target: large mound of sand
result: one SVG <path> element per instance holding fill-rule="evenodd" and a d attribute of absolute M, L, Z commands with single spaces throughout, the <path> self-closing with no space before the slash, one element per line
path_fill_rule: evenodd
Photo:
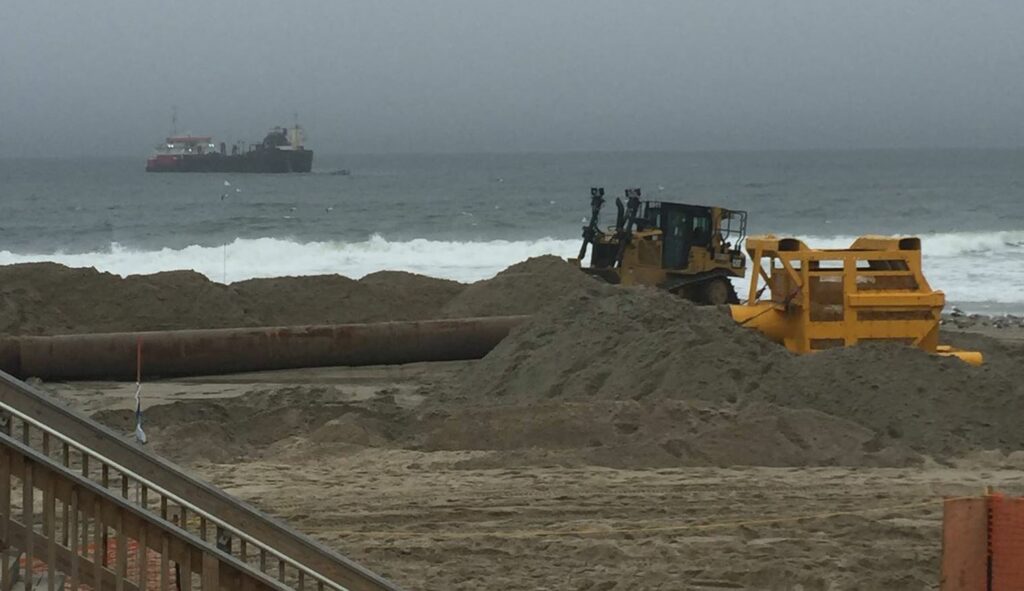
<path fill-rule="evenodd" d="M 0 334 L 47 334 L 251 326 L 259 324 L 259 319 L 254 316 L 238 301 L 230 287 L 214 283 L 193 271 L 176 271 L 124 278 L 90 268 L 71 268 L 51 263 L 33 263 L 0 267 Z"/>
<path fill-rule="evenodd" d="M 791 357 L 789 353 L 751 331 L 742 329 L 718 308 L 697 306 L 661 290 L 621 288 L 594 282 L 542 309 L 517 329 L 484 359 L 466 382 L 462 392 L 466 398 L 483 391 L 498 399 L 509 397 L 524 399 L 568 398 L 638 400 L 652 396 L 682 399 L 735 399 L 751 385 L 741 377 L 756 374 L 761 368 Z"/>
<path fill-rule="evenodd" d="M 459 283 L 407 273 L 385 272 L 371 274 L 357 281 L 338 275 L 257 279 L 226 285 L 216 283 L 193 271 L 178 271 L 122 277 L 90 268 L 69 268 L 52 262 L 0 266 L 0 334 L 65 334 L 70 333 L 343 323 L 438 318 L 442 307 L 465 287 Z"/>
<path fill-rule="evenodd" d="M 593 285 L 596 281 L 563 259 L 549 255 L 529 259 L 511 266 L 490 279 L 480 281 L 470 285 L 452 299 L 443 309 L 443 316 L 449 318 L 530 314 L 558 300 L 566 294 Z"/>
<path fill-rule="evenodd" d="M 660 291 L 593 285 L 535 314 L 463 377 L 462 385 L 424 414 L 424 446 L 440 449 L 578 449 L 602 463 L 790 465 L 853 464 L 904 464 L 924 455 L 942 459 L 976 449 L 1022 449 L 1024 436 L 1015 419 L 1024 412 L 1024 372 L 1008 353 L 978 368 L 902 346 L 865 346 L 800 357 L 735 324 L 722 309 L 698 307 Z"/>
<path fill-rule="evenodd" d="M 457 282 L 401 272 L 379 272 L 368 275 L 357 281 L 338 275 L 333 275 L 256 279 L 235 283 L 231 285 L 247 308 L 266 325 L 295 325 L 315 323 L 331 324 L 436 318 L 440 313 L 441 307 L 465 287 Z"/>
<path fill-rule="evenodd" d="M 563 260 L 551 255 L 520 262 L 492 278 L 469 285 L 404 272 L 386 271 L 374 273 L 357 280 L 338 275 L 305 276 L 247 280 L 227 285 L 216 283 L 191 270 L 122 277 L 90 268 L 69 268 L 52 262 L 0 266 L 0 334 L 48 334 L 350 323 L 498 315 L 529 314 L 576 289 L 593 284 L 593 280 Z"/>

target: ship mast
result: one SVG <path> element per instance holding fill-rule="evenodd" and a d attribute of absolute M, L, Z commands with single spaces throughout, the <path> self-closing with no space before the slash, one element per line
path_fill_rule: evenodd
<path fill-rule="evenodd" d="M 177 136 L 177 107 L 172 105 L 172 131 L 171 136 Z"/>

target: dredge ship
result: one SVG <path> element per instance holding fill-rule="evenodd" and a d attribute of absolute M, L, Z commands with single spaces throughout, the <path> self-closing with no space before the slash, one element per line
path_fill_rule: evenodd
<path fill-rule="evenodd" d="M 302 173 L 311 172 L 313 151 L 305 148 L 302 129 L 297 124 L 290 128 L 276 127 L 270 130 L 261 143 L 252 145 L 233 144 L 229 154 L 225 142 L 215 144 L 211 136 L 174 135 L 167 137 L 165 143 L 157 146 L 155 154 L 147 160 L 146 172 L 211 172 L 234 173 Z"/>

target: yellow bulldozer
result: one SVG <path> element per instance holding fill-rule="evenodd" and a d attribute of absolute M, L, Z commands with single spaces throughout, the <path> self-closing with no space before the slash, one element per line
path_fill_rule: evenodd
<path fill-rule="evenodd" d="M 666 202 L 642 201 L 640 189 L 626 189 L 626 202 L 616 198 L 617 214 L 615 226 L 602 231 L 598 219 L 604 200 L 604 188 L 591 188 L 591 220 L 583 229 L 583 244 L 577 259 L 569 259 L 585 271 L 615 284 L 658 286 L 702 304 L 729 304 L 732 317 L 739 325 L 754 329 L 798 354 L 871 342 L 892 342 L 915 346 L 930 353 L 958 358 L 974 366 L 984 362 L 980 352 L 964 351 L 939 343 L 939 328 L 945 295 L 929 286 L 922 272 L 920 239 L 915 237 L 861 236 L 846 249 L 812 249 L 798 239 L 771 235 L 746 237 L 746 212 L 715 207 Z M 748 259 L 739 245 L 744 242 L 752 265 L 745 302 L 740 304 L 729 278 L 744 278 Z M 583 267 L 588 247 L 592 247 L 589 266 Z"/>
<path fill-rule="evenodd" d="M 617 214 L 615 226 L 602 229 L 599 225 L 599 215 L 604 202 L 604 187 L 591 188 L 591 213 L 589 224 L 583 227 L 583 242 L 578 257 L 570 260 L 584 271 L 614 284 L 657 286 L 699 303 L 716 305 L 739 302 L 730 278 L 744 278 L 746 271 L 746 257 L 740 247 L 746 232 L 746 212 L 717 207 L 660 201 L 642 201 L 640 188 L 625 190 L 625 201 L 616 197 Z M 589 266 L 583 265 L 588 248 L 592 246 Z"/>

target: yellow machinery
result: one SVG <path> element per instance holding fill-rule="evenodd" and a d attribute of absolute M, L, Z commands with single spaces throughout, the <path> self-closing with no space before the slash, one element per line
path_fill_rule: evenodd
<path fill-rule="evenodd" d="M 739 303 L 729 277 L 745 277 L 746 257 L 738 246 L 745 236 L 746 212 L 714 207 L 657 201 L 640 201 L 640 189 L 626 189 L 626 203 L 616 198 L 617 213 L 616 226 L 603 230 L 598 226 L 598 218 L 604 199 L 604 188 L 591 188 L 591 223 L 583 228 L 584 241 L 578 258 L 571 260 L 585 271 L 615 284 L 657 286 L 697 302 L 709 304 Z M 593 246 L 589 266 L 581 267 L 589 245 Z"/>
<path fill-rule="evenodd" d="M 893 341 L 915 346 L 931 353 L 957 357 L 973 366 L 982 364 L 981 353 L 962 351 L 939 344 L 939 323 L 945 295 L 931 288 L 922 274 L 920 239 L 915 237 L 862 236 L 847 249 L 811 249 L 798 239 L 767 236 L 750 236 L 745 243 L 752 267 L 747 304 L 730 306 L 733 318 L 742 325 L 756 329 L 795 352 L 803 353 L 873 341 Z M 765 290 L 770 291 L 770 298 L 761 299 Z"/>

